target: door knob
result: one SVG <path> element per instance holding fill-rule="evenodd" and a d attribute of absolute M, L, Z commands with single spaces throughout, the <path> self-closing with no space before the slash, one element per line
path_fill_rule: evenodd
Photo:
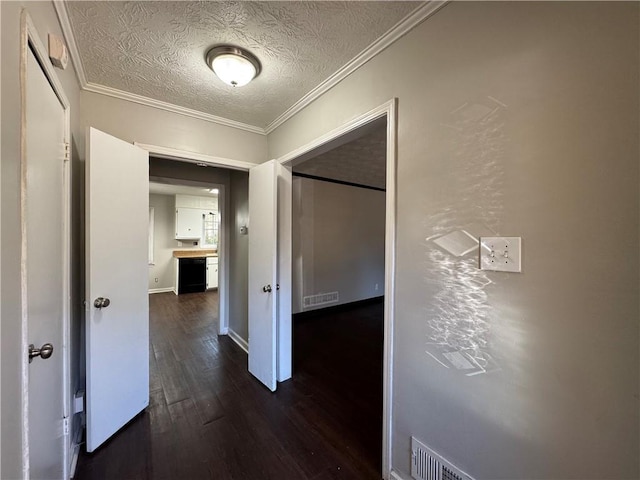
<path fill-rule="evenodd" d="M 94 303 L 94 307 L 100 309 L 108 307 L 110 304 L 110 300 L 107 298 L 101 297 L 99 297 L 95 299 Z"/>
<path fill-rule="evenodd" d="M 40 356 L 43 359 L 47 359 L 51 357 L 54 349 L 51 343 L 46 343 L 39 349 L 35 348 L 34 344 L 30 344 L 28 353 L 29 359 L 29 363 L 31 363 L 34 357 Z"/>
<path fill-rule="evenodd" d="M 262 292 L 268 293 L 272 292 L 272 288 L 270 284 L 263 286 L 262 290 L 264 291 Z"/>

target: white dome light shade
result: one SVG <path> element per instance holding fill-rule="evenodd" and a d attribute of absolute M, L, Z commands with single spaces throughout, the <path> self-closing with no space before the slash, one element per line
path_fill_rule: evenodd
<path fill-rule="evenodd" d="M 260 63 L 253 55 L 246 51 L 237 47 L 229 46 L 218 46 L 211 49 L 207 54 L 206 60 L 208 65 L 223 82 L 233 87 L 240 87 L 247 84 L 260 73 Z"/>

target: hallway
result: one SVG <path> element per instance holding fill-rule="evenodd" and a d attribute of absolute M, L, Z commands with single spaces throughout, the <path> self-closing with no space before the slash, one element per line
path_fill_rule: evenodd
<path fill-rule="evenodd" d="M 170 293 L 150 295 L 150 406 L 113 438 L 92 454 L 81 453 L 75 479 L 275 479 L 282 480 L 371 479 L 380 478 L 382 390 L 382 303 L 374 304 L 328 316 L 314 314 L 294 323 L 294 378 L 279 385 L 277 392 L 271 393 L 247 372 L 247 355 L 227 336 L 217 337 L 217 320 L 211 312 L 217 312 L 217 291 L 177 296 Z"/>

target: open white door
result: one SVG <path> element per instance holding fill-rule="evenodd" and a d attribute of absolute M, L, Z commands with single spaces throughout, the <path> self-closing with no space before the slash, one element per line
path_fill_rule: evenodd
<path fill-rule="evenodd" d="M 291 172 L 274 160 L 252 167 L 249 172 L 249 269 L 248 288 L 249 338 L 249 371 L 272 391 L 276 390 L 277 381 L 283 381 L 291 377 L 291 240 Z"/>
<path fill-rule="evenodd" d="M 147 277 L 148 265 L 148 151 L 89 127 L 86 144 L 86 355 L 87 451 L 92 452 L 149 404 L 149 338 Z"/>
<path fill-rule="evenodd" d="M 249 172 L 249 250 L 248 259 L 249 263 L 248 286 L 248 317 L 249 371 L 259 380 L 272 391 L 276 391 L 277 304 L 277 163 L 273 160 L 252 168 Z"/>

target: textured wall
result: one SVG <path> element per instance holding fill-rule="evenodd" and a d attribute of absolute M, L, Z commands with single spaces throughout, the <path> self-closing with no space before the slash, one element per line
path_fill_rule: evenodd
<path fill-rule="evenodd" d="M 327 306 L 343 304 L 384 295 L 384 276 L 385 192 L 301 178 L 294 177 L 292 234 L 293 238 L 292 258 L 294 267 L 292 281 L 294 286 L 293 313 L 311 310 L 302 308 L 302 296 L 339 291 L 339 302 Z"/>
<path fill-rule="evenodd" d="M 395 299 L 393 409 L 393 467 L 408 478 L 411 434 L 416 436 L 477 479 L 520 478 L 557 479 L 638 478 L 639 362 L 639 139 L 639 12 L 637 3 L 511 2 L 452 2 L 270 135 L 270 158 L 278 157 L 394 97 L 398 97 L 396 294 Z M 523 272 L 518 275 L 477 271 L 474 253 L 457 258 L 432 241 L 462 228 L 474 235 L 493 233 L 523 237 Z"/>

